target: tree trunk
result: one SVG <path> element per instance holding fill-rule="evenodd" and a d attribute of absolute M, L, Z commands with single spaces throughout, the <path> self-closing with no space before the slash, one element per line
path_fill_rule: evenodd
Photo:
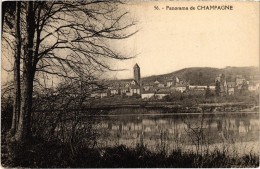
<path fill-rule="evenodd" d="M 18 141 L 25 141 L 31 137 L 31 118 L 32 104 L 33 82 L 34 77 L 35 73 L 35 68 L 32 63 L 33 63 L 33 51 L 35 26 L 34 21 L 34 17 L 35 15 L 33 7 L 33 1 L 28 1 L 30 2 L 26 3 L 27 7 L 26 8 L 27 12 L 26 21 L 27 23 L 25 41 L 24 51 L 23 66 L 23 88 L 22 95 L 21 110 L 19 118 L 18 128 L 16 133 L 14 138 Z"/>
<path fill-rule="evenodd" d="M 16 38 L 16 43 L 14 69 L 14 94 L 13 111 L 12 124 L 10 132 L 12 136 L 16 132 L 18 124 L 20 110 L 21 102 L 21 96 L 20 77 L 20 67 L 21 49 L 21 41 L 20 22 L 21 3 L 22 2 L 16 2 L 15 28 Z"/>
<path fill-rule="evenodd" d="M 2 2 L 2 16 L 1 29 L 1 35 L 3 35 L 3 27 L 5 20 L 5 16 L 7 8 L 7 5 L 5 5 L 9 2 Z"/>
<path fill-rule="evenodd" d="M 31 136 L 31 119 L 32 101 L 33 83 L 32 72 L 30 68 L 29 70 L 25 71 L 24 72 L 24 83 L 22 95 L 21 110 L 21 112 L 19 118 L 18 129 L 16 133 L 15 137 L 17 141 L 23 141 L 30 138 Z"/>

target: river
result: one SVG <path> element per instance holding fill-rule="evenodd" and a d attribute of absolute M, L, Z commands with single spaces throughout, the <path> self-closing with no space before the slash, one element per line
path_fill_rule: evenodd
<path fill-rule="evenodd" d="M 214 113 L 203 114 L 199 113 L 195 114 L 133 114 L 108 115 L 104 115 L 96 117 L 96 122 L 95 127 L 99 132 L 101 136 L 98 141 L 105 147 L 118 145 L 122 144 L 128 147 L 134 147 L 138 144 L 142 144 L 155 151 L 164 148 L 168 151 L 175 149 L 181 149 L 184 151 L 195 150 L 199 147 L 207 148 L 213 150 L 216 148 L 231 147 L 233 152 L 234 150 L 241 154 L 252 152 L 258 154 L 259 152 L 259 113 L 253 112 L 240 113 L 223 112 L 221 113 Z"/>

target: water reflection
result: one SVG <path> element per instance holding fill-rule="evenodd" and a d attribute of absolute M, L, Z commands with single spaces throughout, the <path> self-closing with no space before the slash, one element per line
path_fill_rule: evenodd
<path fill-rule="evenodd" d="M 139 143 L 143 143 L 149 146 L 154 146 L 164 141 L 168 143 L 172 146 L 188 145 L 192 145 L 192 135 L 189 135 L 189 129 L 193 135 L 197 132 L 202 131 L 208 144 L 216 144 L 225 142 L 232 143 L 242 143 L 253 142 L 258 144 L 259 140 L 259 113 L 224 113 L 222 114 L 209 114 L 201 115 L 203 114 L 175 115 L 141 115 L 107 116 L 98 117 L 99 124 L 98 122 L 95 127 L 101 132 L 103 136 L 100 141 L 105 142 L 106 146 L 118 144 L 124 144 L 128 146 L 133 146 Z"/>

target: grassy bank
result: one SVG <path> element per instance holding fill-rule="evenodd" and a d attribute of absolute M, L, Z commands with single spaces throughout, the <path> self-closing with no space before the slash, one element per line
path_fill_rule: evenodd
<path fill-rule="evenodd" d="M 116 96 L 105 98 L 93 100 L 89 102 L 89 103 L 85 105 L 88 109 L 105 110 L 105 111 L 117 109 L 150 109 L 148 110 L 155 109 L 159 109 L 166 113 L 192 113 L 215 112 L 236 112 L 255 111 L 255 112 L 259 111 L 259 95 L 255 94 L 246 94 L 217 97 L 212 96 L 207 98 L 202 95 L 195 95 L 184 94 L 180 93 L 179 95 L 175 96 L 168 96 L 162 99 L 152 99 L 144 100 L 140 98 L 136 98 Z"/>
<path fill-rule="evenodd" d="M 102 148 L 104 149 L 81 147 L 72 151 L 69 145 L 62 144 L 57 142 L 47 142 L 40 139 L 32 139 L 30 143 L 26 143 L 18 147 L 16 143 L 10 143 L 6 144 L 5 141 L 2 145 L 2 155 L 1 159 L 3 168 L 4 167 L 74 167 L 78 168 L 83 167 L 85 168 L 90 167 L 163 167 L 184 167 L 188 168 L 193 167 L 220 167 L 224 168 L 235 167 L 259 167 L 259 158 L 257 155 L 250 153 L 242 156 L 238 156 L 235 154 L 231 155 L 224 149 L 216 149 L 212 152 L 207 152 L 203 155 L 192 152 L 183 152 L 180 150 L 174 150 L 168 155 L 166 155 L 165 151 L 151 152 L 144 146 L 138 145 L 134 148 L 128 148 L 122 145 L 110 148 Z"/>
<path fill-rule="evenodd" d="M 139 97 L 124 97 L 120 95 L 116 95 L 114 96 L 101 98 L 93 99 L 88 100 L 89 105 L 96 106 L 96 107 L 105 106 L 131 105 L 138 105 L 153 104 L 157 105 L 158 104 L 164 105 L 171 104 L 187 106 L 193 106 L 198 104 L 219 103 L 223 104 L 228 103 L 238 103 L 251 104 L 258 105 L 259 101 L 259 94 L 257 93 L 249 92 L 241 94 L 230 95 L 224 96 L 213 96 L 205 97 L 204 93 L 203 92 L 199 94 L 184 93 L 176 92 L 178 93 L 168 95 L 164 97 L 161 99 L 156 98 L 142 99 Z"/>

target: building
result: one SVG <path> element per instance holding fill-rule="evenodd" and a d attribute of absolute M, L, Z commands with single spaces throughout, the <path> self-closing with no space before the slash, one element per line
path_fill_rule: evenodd
<path fill-rule="evenodd" d="M 150 85 L 147 84 L 143 85 L 143 91 L 148 91 L 152 89 L 153 87 L 153 85 Z"/>
<path fill-rule="evenodd" d="M 169 87 L 171 87 L 177 85 L 177 84 L 181 84 L 185 81 L 179 79 L 178 77 L 174 77 L 170 79 L 166 82 L 166 86 Z"/>
<path fill-rule="evenodd" d="M 205 86 L 195 85 L 190 85 L 189 88 L 189 90 L 198 90 L 203 91 L 207 89 L 207 88 L 206 84 Z M 215 86 L 214 85 L 214 87 L 215 87 Z"/>
<path fill-rule="evenodd" d="M 119 95 L 120 93 L 120 89 L 118 88 L 113 88 L 110 90 L 112 96 L 113 95 Z"/>
<path fill-rule="evenodd" d="M 248 90 L 251 91 L 259 91 L 259 82 L 257 81 L 250 81 L 248 86 Z"/>
<path fill-rule="evenodd" d="M 167 82 L 166 86 L 169 87 L 173 86 L 173 81 L 167 81 Z"/>
<path fill-rule="evenodd" d="M 221 74 L 218 75 L 215 79 L 215 84 L 217 81 L 221 83 L 224 81 L 225 81 L 225 75 L 221 73 Z"/>
<path fill-rule="evenodd" d="M 128 87 L 120 87 L 121 94 L 127 94 L 125 93 L 130 92 L 130 88 Z"/>
<path fill-rule="evenodd" d="M 140 85 L 141 80 L 140 69 L 139 65 L 136 63 L 133 69 L 134 69 L 134 80 Z"/>
<path fill-rule="evenodd" d="M 157 86 L 161 83 L 157 80 L 155 80 L 153 86 L 155 87 L 159 87 Z"/>
<path fill-rule="evenodd" d="M 236 91 L 236 89 L 237 87 L 235 82 L 227 82 L 227 94 L 230 95 L 234 95 Z"/>
<path fill-rule="evenodd" d="M 130 91 L 131 95 L 132 96 L 136 94 L 136 95 L 140 95 L 141 94 L 140 87 L 139 85 L 134 85 L 130 87 Z"/>
<path fill-rule="evenodd" d="M 187 86 L 184 84 L 177 84 L 173 87 L 171 87 L 171 90 L 180 91 L 182 93 L 187 90 Z"/>
<path fill-rule="evenodd" d="M 160 83 L 159 82 L 158 87 L 162 88 L 166 86 L 162 83 Z"/>
<path fill-rule="evenodd" d="M 109 96 L 109 92 L 107 91 L 103 91 L 100 93 L 100 97 L 102 97 L 100 98 L 107 97 Z"/>
<path fill-rule="evenodd" d="M 169 90 L 165 89 L 161 89 L 161 90 L 156 91 L 155 96 L 155 98 L 159 99 L 163 99 L 165 96 L 170 95 L 170 94 Z"/>
<path fill-rule="evenodd" d="M 259 91 L 259 82 L 255 80 L 254 82 L 246 81 L 242 76 L 238 76 L 234 82 L 227 82 L 224 74 L 219 74 L 212 83 L 207 85 L 190 85 L 190 81 L 186 81 L 186 79 L 179 78 L 175 76 L 171 77 L 167 76 L 168 77 L 159 78 L 155 80 L 147 78 L 147 82 L 142 82 L 141 77 L 140 68 L 138 64 L 134 64 L 133 71 L 134 76 L 133 79 L 118 81 L 110 81 L 111 83 L 107 87 L 107 92 L 104 91 L 91 94 L 91 97 L 98 97 L 100 98 L 117 95 L 128 96 L 130 97 L 133 96 L 141 97 L 143 99 L 151 99 L 149 98 L 157 99 L 161 99 L 169 94 L 171 98 L 175 94 L 183 93 L 196 94 L 201 94 L 205 93 L 208 88 L 211 91 L 216 91 L 218 95 L 222 96 L 235 94 L 238 90 L 242 92 L 246 90 L 253 91 Z"/>
<path fill-rule="evenodd" d="M 100 96 L 101 96 L 99 92 L 95 92 L 91 93 L 91 96 L 89 97 L 96 98 L 100 98 Z"/>
<path fill-rule="evenodd" d="M 91 93 L 90 97 L 95 98 L 102 98 L 110 96 L 110 90 L 108 89 L 104 89 L 106 90 L 99 90 L 92 93 Z"/>
<path fill-rule="evenodd" d="M 245 79 L 243 78 L 236 78 L 236 85 L 242 85 L 245 81 Z"/>
<path fill-rule="evenodd" d="M 153 95 L 155 95 L 153 91 L 143 91 L 141 95 L 141 98 L 144 99 L 149 99 L 153 97 L 155 96 Z"/>

